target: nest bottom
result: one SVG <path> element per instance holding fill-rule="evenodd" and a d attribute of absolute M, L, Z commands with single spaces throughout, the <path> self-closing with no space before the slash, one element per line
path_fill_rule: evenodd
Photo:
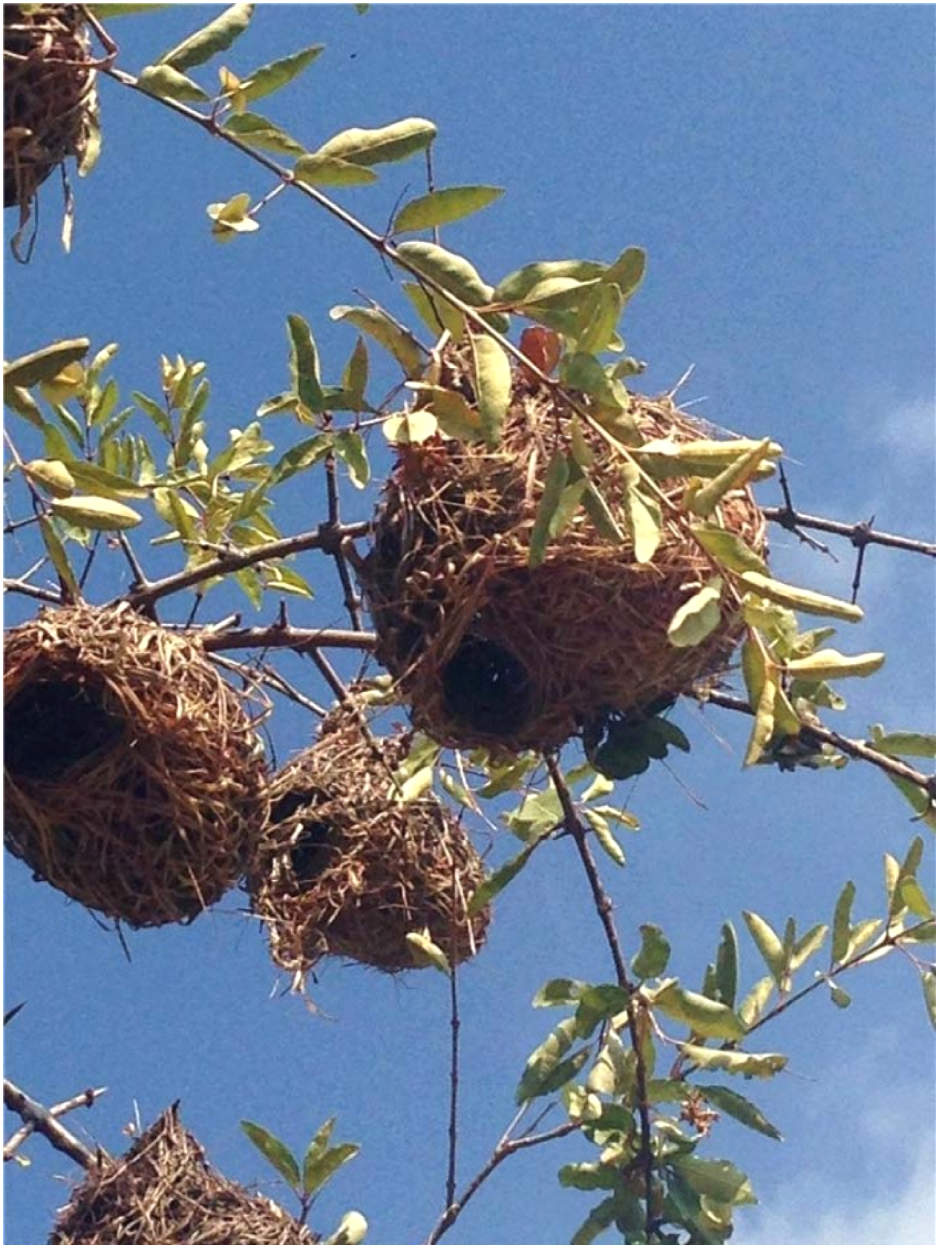
<path fill-rule="evenodd" d="M 272 1201 L 222 1177 L 208 1165 L 202 1147 L 180 1124 L 177 1103 L 170 1107 L 138 1140 L 123 1158 L 105 1160 L 91 1168 L 56 1221 L 49 1244 L 217 1245 L 222 1244 L 314 1244 L 320 1238 Z"/>

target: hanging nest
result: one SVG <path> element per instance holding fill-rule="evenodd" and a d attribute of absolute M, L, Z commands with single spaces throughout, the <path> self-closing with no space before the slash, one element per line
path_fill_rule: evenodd
<path fill-rule="evenodd" d="M 315 1244 L 320 1238 L 271 1200 L 255 1194 L 216 1173 L 208 1164 L 202 1146 L 180 1125 L 177 1102 L 141 1135 L 123 1158 L 98 1160 L 58 1216 L 49 1244 L 215 1245 L 224 1244 Z"/>
<path fill-rule="evenodd" d="M 42 611 L 36 619 L 8 631 L 5 645 L 4 716 L 6 743 L 4 766 L 5 844 L 41 878 L 88 907 L 136 928 L 192 919 L 238 882 L 246 870 L 257 834 L 267 814 L 264 751 L 239 695 L 221 677 L 196 639 L 172 633 L 136 614 L 125 604 L 110 609 L 82 606 Z"/>
<path fill-rule="evenodd" d="M 70 156 L 77 157 L 80 173 L 87 173 L 98 153 L 99 131 L 95 81 L 90 45 L 80 5 L 18 5 L 4 5 L 4 207 L 19 205 L 22 225 L 28 220 L 38 187 Z"/>
<path fill-rule="evenodd" d="M 404 803 L 393 798 L 393 769 L 409 750 L 407 735 L 378 741 L 368 734 L 356 712 L 342 708 L 325 719 L 318 742 L 295 758 L 272 781 L 270 821 L 249 880 L 253 912 L 267 925 L 271 954 L 277 965 L 292 973 L 299 988 L 306 973 L 325 955 L 340 956 L 392 973 L 416 966 L 407 934 L 425 931 L 455 965 L 472 957 L 483 944 L 489 920 L 488 907 L 469 917 L 466 903 L 485 876 L 483 864 L 460 824 L 432 796 Z"/>
<path fill-rule="evenodd" d="M 671 645 L 666 632 L 676 611 L 714 574 L 714 566 L 668 510 L 659 547 L 650 562 L 637 563 L 630 539 L 618 544 L 600 535 L 583 507 L 548 546 L 543 563 L 529 568 L 530 542 L 548 465 L 557 450 L 569 451 L 575 415 L 557 393 L 517 372 L 499 448 L 435 436 L 421 444 L 401 445 L 376 518 L 374 544 L 360 572 L 378 637 L 377 656 L 396 678 L 416 725 L 446 747 L 483 746 L 502 753 L 551 748 L 613 716 L 642 718 L 722 669 L 743 633 L 732 603 L 725 602 L 720 626 L 698 646 L 680 649 Z M 628 418 L 634 441 L 714 439 L 713 431 L 679 411 L 670 398 L 633 397 Z M 576 429 L 595 460 L 589 472 L 623 531 L 629 532 L 624 503 L 623 461 L 601 434 L 580 419 Z M 747 489 L 726 495 L 715 520 L 762 555 L 765 548 L 765 520 Z M 658 482 L 669 501 L 680 505 L 687 481 L 676 479 Z M 454 367 L 450 385 L 473 403 L 472 383 Z"/>

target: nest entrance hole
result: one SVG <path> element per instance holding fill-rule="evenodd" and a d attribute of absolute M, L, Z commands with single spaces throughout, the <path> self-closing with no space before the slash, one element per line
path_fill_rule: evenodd
<path fill-rule="evenodd" d="M 516 655 L 497 642 L 470 635 L 462 639 L 443 672 L 443 687 L 446 706 L 450 714 L 477 730 L 487 732 L 515 732 L 526 722 L 530 712 L 532 697 L 531 680 L 525 667 Z"/>
<path fill-rule="evenodd" d="M 39 682 L 22 687 L 7 704 L 5 717 L 14 730 L 9 734 L 5 756 L 6 766 L 14 777 L 37 781 L 58 781 L 74 766 L 86 762 L 96 754 L 116 743 L 125 731 L 125 722 L 105 707 L 101 689 L 65 680 Z"/>
<path fill-rule="evenodd" d="M 280 824 L 288 822 L 295 817 L 302 829 L 289 850 L 290 865 L 297 884 L 303 889 L 312 885 L 328 864 L 330 859 L 329 848 L 335 841 L 333 826 L 328 822 L 312 816 L 312 812 L 327 799 L 323 793 L 316 789 L 289 790 L 271 804 L 271 824 Z"/>

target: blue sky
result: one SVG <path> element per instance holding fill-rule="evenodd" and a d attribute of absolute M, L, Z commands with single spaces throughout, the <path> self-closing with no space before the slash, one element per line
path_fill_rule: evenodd
<path fill-rule="evenodd" d="M 508 188 L 502 201 L 444 235 L 493 282 L 529 260 L 575 256 L 612 260 L 629 243 L 647 248 L 650 271 L 623 324 L 629 351 L 650 363 L 642 389 L 666 390 L 693 364 L 683 398 L 713 423 L 785 444 L 795 499 L 805 510 L 930 539 L 934 523 L 934 12 L 931 6 L 376 5 L 362 18 L 352 6 L 265 5 L 225 61 L 242 72 L 315 41 L 328 47 L 307 75 L 262 109 L 312 148 L 339 130 L 418 115 L 437 122 L 436 183 L 487 182 Z M 313 1221 L 326 1232 L 353 1206 L 370 1218 L 370 1243 L 421 1243 L 444 1200 L 449 1024 L 446 981 L 431 970 L 393 979 L 330 961 L 314 993 L 329 1019 L 311 1017 L 298 1000 L 270 995 L 278 977 L 237 893 L 191 927 L 128 934 L 129 964 L 116 938 L 6 857 L 6 1004 L 28 1001 L 6 1035 L 6 1073 L 46 1104 L 98 1083 L 110 1087 L 100 1106 L 71 1120 L 116 1153 L 136 1103 L 146 1124 L 174 1099 L 218 1168 L 246 1183 L 267 1180 L 264 1165 L 238 1130 L 239 1118 L 259 1120 L 299 1149 L 330 1114 L 363 1152 L 325 1191 Z M 160 352 L 207 361 L 216 441 L 288 383 L 285 315 L 300 311 L 315 328 L 327 376 L 340 372 L 355 340 L 327 311 L 362 291 L 405 316 L 406 308 L 370 251 L 297 195 L 277 199 L 256 235 L 219 247 L 209 235 L 206 203 L 269 189 L 259 172 L 159 108 L 103 83 L 104 152 L 99 169 L 79 186 L 73 255 L 59 252 L 54 188 L 43 191 L 42 232 L 32 265 L 5 267 L 6 357 L 77 334 L 123 344 L 115 369 L 123 390 L 157 391 Z M 740 771 L 747 726 L 731 715 L 685 708 L 678 713 L 694 752 L 644 776 L 624 793 L 644 828 L 627 842 L 628 866 L 605 874 L 629 948 L 641 923 L 660 923 L 673 942 L 673 970 L 696 986 L 726 917 L 736 919 L 750 984 L 762 973 L 738 916 L 747 907 L 776 922 L 828 920 L 844 880 L 858 883 L 857 915 L 880 913 L 882 852 L 903 856 L 914 830 L 887 780 L 856 764 L 841 773 Z M 924 1243 L 933 1241 L 933 1044 L 914 972 L 898 956 L 855 975 L 851 1010 L 837 1012 L 821 991 L 763 1034 L 766 1046 L 792 1055 L 788 1074 L 748 1091 L 786 1135 L 781 1145 L 721 1122 L 707 1154 L 732 1158 L 750 1172 L 762 1204 L 739 1218 L 739 1243 Z M 608 978 L 608 958 L 572 848 L 565 840 L 543 852 L 499 904 L 487 948 L 462 977 L 462 1182 L 477 1172 L 512 1115 L 513 1090 L 526 1058 L 553 1021 L 528 1001 L 549 977 Z M 871 721 L 928 731 L 934 717 L 934 569 L 925 559 L 872 548 L 861 595 L 866 621 L 839 634 L 845 650 L 886 650 L 884 673 L 844 688 L 850 705 L 833 726 L 862 737 Z M 591 1195 L 558 1189 L 556 1167 L 585 1155 L 572 1139 L 510 1159 L 478 1194 L 447 1243 L 564 1243 L 586 1214 Z M 64 1159 L 32 1142 L 32 1168 L 6 1172 L 6 1242 L 43 1242 L 66 1192 Z M 205 5 L 115 21 L 125 65 L 136 70 L 212 13 Z M 771 562 L 777 575 L 847 596 L 854 562 L 846 546 L 833 564 L 776 531 Z M 386 167 L 380 184 L 336 196 L 380 230 L 400 193 L 423 190 L 421 162 Z M 344 625 L 330 573 L 310 554 L 301 567 L 320 587 L 316 601 L 292 606 L 295 624 Z M 272 732 L 282 758 L 308 742 L 311 724 L 294 706 L 279 706 Z M 316 523 L 319 495 L 296 490 L 278 518 L 285 533 Z M 366 518 L 374 496 L 349 495 L 346 516 Z M 291 669 L 313 698 L 324 696 L 309 667 Z M 144 554 L 151 572 L 172 566 L 166 551 Z M 29 603 L 10 600 L 7 623 L 29 615 Z M 499 862 L 515 844 L 501 831 L 492 854 Z M 374 440 L 376 469 L 389 462 Z"/>

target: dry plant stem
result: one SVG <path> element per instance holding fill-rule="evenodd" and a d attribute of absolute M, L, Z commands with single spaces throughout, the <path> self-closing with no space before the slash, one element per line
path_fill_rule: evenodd
<path fill-rule="evenodd" d="M 487 1162 L 455 1201 L 443 1213 L 427 1240 L 426 1244 L 436 1244 L 457 1219 L 469 1201 L 492 1173 L 502 1162 L 515 1153 L 524 1149 L 537 1146 L 569 1135 L 580 1129 L 578 1123 L 569 1121 L 547 1131 L 514 1139 L 508 1138 L 527 1107 L 523 1107 L 513 1120 Z"/>
<path fill-rule="evenodd" d="M 636 1057 L 636 1098 L 640 1127 L 641 1155 L 645 1192 L 645 1229 L 647 1242 L 654 1242 L 656 1219 L 653 1208 L 654 1188 L 651 1116 L 644 1059 L 636 1009 L 635 986 L 630 980 L 616 927 L 612 916 L 613 904 L 604 888 L 590 848 L 586 831 L 577 814 L 570 791 L 562 774 L 556 754 L 545 754 L 545 761 L 563 811 L 565 829 L 574 839 L 592 892 L 597 913 L 603 927 L 613 960 L 618 983 L 628 994 L 627 1011 L 631 1045 Z"/>
<path fill-rule="evenodd" d="M 802 734 L 816 744 L 828 744 L 850 757 L 873 764 L 886 773 L 914 784 L 931 798 L 935 798 L 936 778 L 918 771 L 900 760 L 882 753 L 860 741 L 853 740 L 823 726 L 803 724 Z M 753 711 L 748 702 L 744 699 L 715 690 L 701 690 L 698 695 L 704 701 L 726 709 L 751 715 Z"/>
<path fill-rule="evenodd" d="M 364 522 L 334 527 L 327 523 L 321 525 L 315 530 L 264 544 L 247 551 L 234 549 L 209 562 L 143 585 L 136 586 L 116 601 L 126 601 L 138 609 L 169 595 L 214 577 L 255 565 L 266 560 L 280 558 L 312 549 L 320 549 L 330 553 L 337 549 L 344 538 L 364 536 L 370 530 L 370 522 Z"/>
<path fill-rule="evenodd" d="M 87 1090 L 73 1097 L 49 1107 L 48 1112 L 51 1118 L 56 1119 L 78 1108 L 92 1106 L 96 1100 L 107 1091 L 106 1086 Z M 19 1149 L 36 1129 L 35 1119 L 31 1119 L 15 1132 L 5 1144 L 3 1150 L 3 1160 L 8 1161 L 14 1158 Z"/>
<path fill-rule="evenodd" d="M 762 507 L 766 519 L 796 533 L 800 527 L 833 534 L 847 538 L 857 547 L 862 548 L 868 545 L 880 545 L 936 558 L 936 545 L 924 541 L 873 529 L 868 522 L 848 523 L 836 521 L 803 513 L 790 506 Z"/>
<path fill-rule="evenodd" d="M 370 632 L 333 629 L 306 629 L 275 625 L 266 627 L 244 628 L 214 632 L 195 630 L 200 637 L 205 651 L 210 652 L 244 649 L 291 649 L 302 653 L 321 646 L 345 649 L 373 650 L 376 641 L 375 634 Z"/>
<path fill-rule="evenodd" d="M 4 1078 L 4 1101 L 6 1108 L 18 1114 L 26 1125 L 46 1138 L 56 1150 L 62 1152 L 87 1170 L 100 1156 L 106 1156 L 102 1150 L 93 1151 L 79 1140 L 60 1123 L 49 1109 L 34 1100 L 10 1081 Z M 85 1095 L 98 1095 L 103 1089 Z M 4 1148 L 4 1161 L 9 1159 Z M 84 1098 L 79 1098 L 79 1103 L 84 1103 Z"/>

